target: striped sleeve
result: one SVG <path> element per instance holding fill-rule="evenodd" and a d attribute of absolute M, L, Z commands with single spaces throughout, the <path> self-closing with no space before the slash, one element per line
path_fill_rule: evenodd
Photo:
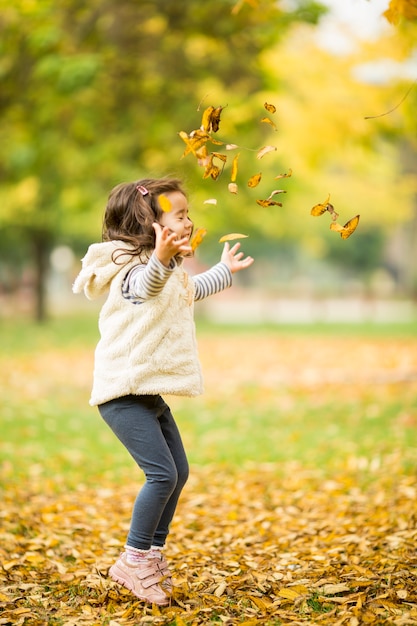
<path fill-rule="evenodd" d="M 195 285 L 195 300 L 197 301 L 220 292 L 228 288 L 232 285 L 232 273 L 226 264 L 220 262 L 205 272 L 204 272 L 193 277 Z"/>
<path fill-rule="evenodd" d="M 164 266 L 153 253 L 147 264 L 139 265 L 135 266 L 129 271 L 124 280 L 122 286 L 122 294 L 124 298 L 129 300 L 136 305 L 157 296 L 161 292 L 176 266 L 173 260 L 169 267 Z"/>

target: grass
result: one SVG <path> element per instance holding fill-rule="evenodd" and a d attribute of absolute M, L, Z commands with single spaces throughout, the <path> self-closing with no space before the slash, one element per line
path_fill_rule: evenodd
<path fill-rule="evenodd" d="M 0 609 L 7 623 L 38 624 L 179 624 L 258 623 L 268 625 L 294 623 L 402 623 L 410 617 L 415 583 L 415 487 L 417 448 L 417 336 L 413 325 L 377 326 L 218 327 L 199 322 L 200 353 L 207 391 L 198 398 L 170 398 L 193 468 L 173 523 L 169 554 L 177 582 L 174 606 L 155 612 L 109 580 L 107 573 L 125 539 L 139 474 L 125 451 L 88 401 L 97 328 L 96 317 L 60 317 L 41 327 L 18 319 L 1 322 L 0 385 L 3 433 L 0 442 L 0 484 L 4 491 Z"/>
<path fill-rule="evenodd" d="M 206 322 L 198 322 L 200 349 L 206 383 L 206 394 L 195 399 L 173 398 L 169 401 L 178 420 L 192 464 L 217 464 L 235 468 L 252 463 L 301 464 L 329 474 L 348 465 L 363 474 L 378 470 L 387 458 L 397 456 L 405 472 L 413 472 L 417 445 L 415 408 L 417 401 L 415 358 L 417 339 L 416 326 L 412 324 L 339 326 L 333 325 L 235 327 L 210 325 Z M 96 409 L 88 406 L 94 346 L 97 339 L 97 317 L 85 316 L 60 317 L 44 325 L 9 319 L 1 322 L 0 339 L 4 356 L 0 358 L 2 405 L 2 420 L 6 434 L 0 444 L 3 480 L 50 480 L 63 485 L 111 480 L 135 471 L 133 463 L 102 421 Z M 363 377 L 357 367 L 368 354 L 373 354 Z"/>

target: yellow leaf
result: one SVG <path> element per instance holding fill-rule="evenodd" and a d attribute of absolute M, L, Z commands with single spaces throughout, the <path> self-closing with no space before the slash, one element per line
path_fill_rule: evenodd
<path fill-rule="evenodd" d="M 338 593 L 349 592 L 350 590 L 349 586 L 344 583 L 339 583 L 331 584 L 333 583 L 328 583 L 319 588 L 320 592 L 326 595 L 333 595 Z"/>
<path fill-rule="evenodd" d="M 203 113 L 201 124 L 201 129 L 206 132 L 217 132 L 219 129 L 220 119 L 221 113 L 224 107 L 220 106 L 216 108 L 212 106 L 208 106 Z"/>
<path fill-rule="evenodd" d="M 262 177 L 262 173 L 261 173 L 254 175 L 250 178 L 248 182 L 248 186 L 252 188 L 256 187 L 259 183 Z"/>
<path fill-rule="evenodd" d="M 158 196 L 158 202 L 163 212 L 170 212 L 172 209 L 172 204 L 168 197 L 163 194 L 162 194 Z"/>
<path fill-rule="evenodd" d="M 261 123 L 265 123 L 270 125 L 275 129 L 273 130 L 277 130 L 276 124 L 270 119 L 267 117 L 265 117 L 261 119 Z"/>
<path fill-rule="evenodd" d="M 230 241 L 238 239 L 246 238 L 249 236 L 248 235 L 237 233 L 233 233 L 226 235 L 222 236 L 219 240 L 219 243 L 223 243 L 227 241 Z"/>
<path fill-rule="evenodd" d="M 264 107 L 269 113 L 273 113 L 272 114 L 276 112 L 276 107 L 272 104 L 270 104 L 266 102 L 264 103 Z"/>
<path fill-rule="evenodd" d="M 234 182 L 232 182 L 228 184 L 228 189 L 230 193 L 238 194 L 237 193 L 238 191 L 238 187 L 236 183 Z"/>
<path fill-rule="evenodd" d="M 270 152 L 275 151 L 278 149 L 276 147 L 269 145 L 267 145 L 259 150 L 257 154 L 257 158 L 260 159 L 265 155 L 269 153 Z"/>
<path fill-rule="evenodd" d="M 282 207 L 282 203 L 277 201 L 272 200 L 268 198 L 268 199 L 261 200 L 263 199 L 258 199 L 256 200 L 257 204 L 263 207 L 274 206 L 278 206 Z"/>
<path fill-rule="evenodd" d="M 356 229 L 358 225 L 359 221 L 360 215 L 357 215 L 352 218 L 343 226 L 337 223 L 333 223 L 329 226 L 332 231 L 340 233 L 342 239 L 347 239 Z"/>
<path fill-rule="evenodd" d="M 201 125 L 201 129 L 207 132 L 210 132 L 211 122 L 211 116 L 215 109 L 214 106 L 208 106 L 204 111 L 202 116 Z"/>
<path fill-rule="evenodd" d="M 198 246 L 199 246 L 206 235 L 208 231 L 204 228 L 197 228 L 190 240 L 190 245 L 193 251 L 195 251 Z"/>
<path fill-rule="evenodd" d="M 322 203 L 316 204 L 311 210 L 311 215 L 314 216 L 319 216 L 326 212 L 328 209 L 330 197 L 330 193 L 326 200 Z"/>
<path fill-rule="evenodd" d="M 238 169 L 238 164 L 239 152 L 234 158 L 232 163 L 231 182 L 235 182 L 237 177 Z"/>
<path fill-rule="evenodd" d="M 292 588 L 283 588 L 279 590 L 278 594 L 279 596 L 289 600 L 294 600 L 298 598 L 301 594 L 297 591 Z"/>
<path fill-rule="evenodd" d="M 286 173 L 280 174 L 274 177 L 276 181 L 276 179 L 287 178 L 292 176 L 292 170 L 293 169 L 289 168 L 288 173 Z"/>
<path fill-rule="evenodd" d="M 217 205 L 217 199 L 213 198 L 211 198 L 206 200 L 205 199 L 204 204 L 208 204 Z"/>

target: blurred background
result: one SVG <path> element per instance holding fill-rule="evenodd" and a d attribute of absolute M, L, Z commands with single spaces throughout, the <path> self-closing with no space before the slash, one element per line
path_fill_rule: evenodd
<path fill-rule="evenodd" d="M 189 0 L 184 4 L 173 0 L 61 0 L 0 0 L 0 316 L 23 315 L 42 322 L 61 312 L 92 305 L 71 294 L 71 286 L 89 243 L 100 240 L 102 218 L 109 191 L 116 183 L 152 176 L 174 175 L 183 178 L 190 195 L 190 210 L 196 226 L 208 229 L 189 271 L 198 271 L 217 261 L 221 252 L 220 236 L 233 232 L 244 233 L 243 250 L 257 259 L 252 269 L 236 276 L 236 288 L 201 305 L 197 315 L 225 321 L 407 321 L 416 319 L 417 271 L 417 8 L 414 0 L 275 0 Z M 207 106 L 223 107 L 219 130 L 210 149 L 228 156 L 217 179 L 207 178 L 192 154 L 183 156 L 185 145 L 178 133 L 198 129 Z M 330 230 L 330 215 L 310 216 L 311 207 L 330 198 L 342 225 L 359 213 L 359 228 L 346 240 Z M 238 194 L 230 194 L 231 163 L 239 152 Z M 268 198 L 276 188 L 285 192 L 273 197 L 283 205 L 261 207 L 255 200 Z M 250 177 L 262 172 L 261 182 L 255 189 L 246 185 Z M 256 154 L 264 145 L 276 148 L 259 159 Z M 265 110 L 264 103 L 274 104 L 276 113 Z M 228 153 L 227 144 L 239 146 Z"/>

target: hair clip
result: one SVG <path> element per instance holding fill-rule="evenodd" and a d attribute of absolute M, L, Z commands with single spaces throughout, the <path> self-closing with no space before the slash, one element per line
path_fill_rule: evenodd
<path fill-rule="evenodd" d="M 137 185 L 136 188 L 136 190 L 140 192 L 142 196 L 149 194 L 149 192 L 147 188 L 141 185 Z"/>

